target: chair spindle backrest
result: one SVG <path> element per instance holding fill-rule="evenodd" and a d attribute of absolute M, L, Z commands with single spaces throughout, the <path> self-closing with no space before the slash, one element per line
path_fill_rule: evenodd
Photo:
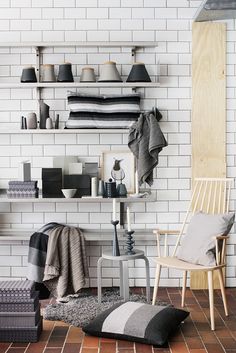
<path fill-rule="evenodd" d="M 178 236 L 174 251 L 172 256 L 176 256 L 177 249 L 181 238 L 184 233 L 187 222 L 190 215 L 200 211 L 211 214 L 216 214 L 225 213 L 229 212 L 229 208 L 230 196 L 232 185 L 233 179 L 223 178 L 196 178 L 193 183 L 193 191 L 189 206 Z"/>

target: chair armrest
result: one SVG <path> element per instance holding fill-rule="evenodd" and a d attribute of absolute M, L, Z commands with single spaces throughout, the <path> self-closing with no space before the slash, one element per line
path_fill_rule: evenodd
<path fill-rule="evenodd" d="M 153 233 L 157 235 L 174 235 L 178 236 L 180 232 L 180 230 L 164 230 L 156 229 L 158 230 L 154 230 Z"/>
<path fill-rule="evenodd" d="M 215 240 L 216 250 L 216 261 L 217 265 L 221 265 L 225 263 L 226 245 L 227 239 L 229 239 L 229 236 L 219 235 L 215 236 L 213 236 L 212 239 Z M 219 245 L 219 241 L 222 241 L 222 245 L 220 248 Z"/>
<path fill-rule="evenodd" d="M 180 231 L 178 230 L 163 230 L 157 229 L 152 232 L 156 235 L 157 239 L 157 253 L 159 258 L 161 255 L 160 240 L 160 236 L 164 236 L 164 256 L 167 256 L 168 250 L 168 236 L 177 236 L 178 238 Z"/>
<path fill-rule="evenodd" d="M 220 235 L 216 236 L 211 237 L 216 240 L 225 240 L 231 238 L 229 236 L 225 236 Z"/>

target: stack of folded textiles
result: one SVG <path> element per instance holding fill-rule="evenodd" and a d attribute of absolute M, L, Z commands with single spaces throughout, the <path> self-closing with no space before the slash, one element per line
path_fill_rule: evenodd
<path fill-rule="evenodd" d="M 38 196 L 39 190 L 37 186 L 37 181 L 9 181 L 9 188 L 7 191 L 7 196 L 10 198 L 37 198 Z"/>

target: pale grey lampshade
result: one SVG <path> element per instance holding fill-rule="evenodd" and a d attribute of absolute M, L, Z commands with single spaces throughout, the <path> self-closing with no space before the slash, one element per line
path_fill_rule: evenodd
<path fill-rule="evenodd" d="M 105 62 L 102 66 L 101 64 L 100 73 L 99 82 L 122 82 L 121 76 L 120 75 L 117 69 L 116 64 L 116 63 L 112 61 L 107 61 L 109 62 Z"/>
<path fill-rule="evenodd" d="M 46 65 L 42 65 L 42 82 L 55 82 L 56 80 L 55 72 L 54 69 L 54 65 L 50 64 L 44 64 Z"/>
<path fill-rule="evenodd" d="M 96 78 L 94 70 L 92 67 L 85 67 L 83 68 L 82 69 L 82 70 L 80 78 L 80 82 L 96 82 Z"/>

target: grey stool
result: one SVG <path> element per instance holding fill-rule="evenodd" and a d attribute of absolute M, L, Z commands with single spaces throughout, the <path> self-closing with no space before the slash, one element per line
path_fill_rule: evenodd
<path fill-rule="evenodd" d="M 102 290 L 102 264 L 103 260 L 119 261 L 120 265 L 120 296 L 124 298 L 124 302 L 125 301 L 129 300 L 129 275 L 128 260 L 142 259 L 145 261 L 146 273 L 146 292 L 147 302 L 150 303 L 150 275 L 149 262 L 147 258 L 144 254 L 144 251 L 139 250 L 135 250 L 135 254 L 131 255 L 128 255 L 123 251 L 120 256 L 113 256 L 112 251 L 107 251 L 103 252 L 101 257 L 98 259 L 97 266 L 97 276 L 98 298 L 98 303 L 101 304 Z"/>

